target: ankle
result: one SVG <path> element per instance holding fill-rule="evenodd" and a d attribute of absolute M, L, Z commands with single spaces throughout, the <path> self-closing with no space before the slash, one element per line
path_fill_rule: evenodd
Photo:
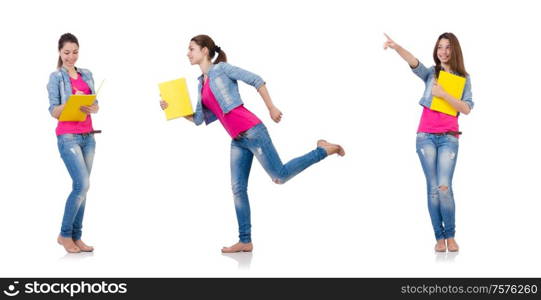
<path fill-rule="evenodd" d="M 68 237 L 58 236 L 57 240 L 60 242 L 74 242 L 72 238 Z"/>

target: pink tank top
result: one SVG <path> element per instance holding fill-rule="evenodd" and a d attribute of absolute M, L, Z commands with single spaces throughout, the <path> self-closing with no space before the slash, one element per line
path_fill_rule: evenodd
<path fill-rule="evenodd" d="M 452 116 L 436 111 L 430 109 L 426 107 L 423 107 L 423 110 L 419 125 L 417 132 L 434 133 L 441 133 L 449 131 L 459 131 L 458 116 Z"/>
<path fill-rule="evenodd" d="M 202 98 L 202 104 L 213 113 L 214 113 L 228 133 L 232 138 L 236 138 L 240 133 L 253 127 L 261 122 L 256 116 L 242 105 L 235 108 L 228 113 L 224 114 L 211 89 L 207 79 L 204 83 L 201 94 Z"/>
<path fill-rule="evenodd" d="M 87 133 L 93 131 L 92 120 L 90 114 L 88 114 L 85 120 L 81 122 L 71 121 L 59 121 L 55 131 L 57 136 L 64 134 L 74 134 Z M 87 84 L 83 79 L 79 72 L 77 79 L 70 78 L 72 89 L 72 94 L 76 94 L 78 90 L 86 94 L 91 94 L 91 90 Z"/>

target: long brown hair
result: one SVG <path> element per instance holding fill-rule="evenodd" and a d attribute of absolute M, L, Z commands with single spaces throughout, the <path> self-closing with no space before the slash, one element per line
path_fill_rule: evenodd
<path fill-rule="evenodd" d="M 212 38 L 207 35 L 197 35 L 190 40 L 196 43 L 196 44 L 202 48 L 207 48 L 209 52 L 209 60 L 213 60 L 211 59 L 217 54 L 218 54 L 217 58 L 211 63 L 216 64 L 220 62 L 227 62 L 227 57 L 225 53 L 221 48 L 216 45 Z"/>
<path fill-rule="evenodd" d="M 79 46 L 78 40 L 73 34 L 69 33 L 64 33 L 60 38 L 58 42 L 58 51 L 59 51 L 63 48 L 66 43 L 70 42 L 76 44 L 78 48 Z M 59 69 L 62 67 L 63 63 L 61 58 L 59 54 L 59 56 L 57 66 L 58 70 Z"/>
<path fill-rule="evenodd" d="M 439 75 L 439 71 L 442 70 L 441 62 L 437 56 L 437 51 L 439 43 L 441 39 L 445 39 L 449 40 L 451 48 L 451 57 L 449 63 L 451 69 L 455 72 L 464 77 L 468 75 L 464 65 L 464 61 L 462 52 L 459 41 L 454 34 L 449 32 L 445 32 L 439 36 L 437 41 L 434 47 L 433 53 L 433 57 L 436 65 L 435 69 L 436 71 L 436 77 L 440 76 Z"/>

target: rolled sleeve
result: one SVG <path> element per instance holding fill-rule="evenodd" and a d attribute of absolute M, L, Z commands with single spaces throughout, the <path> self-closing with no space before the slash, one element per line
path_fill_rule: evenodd
<path fill-rule="evenodd" d="M 463 93 L 461 100 L 468 104 L 468 105 L 470 108 L 470 110 L 473 109 L 474 105 L 474 103 L 472 99 L 472 95 L 471 80 L 469 74 L 466 78 L 466 81 Z"/>
<path fill-rule="evenodd" d="M 203 122 L 203 118 L 200 114 L 198 115 L 194 115 L 194 124 L 197 126 L 201 125 Z"/>
<path fill-rule="evenodd" d="M 193 118 L 194 124 L 198 126 L 202 124 L 204 120 L 204 115 L 202 109 L 202 108 L 198 102 L 198 104 L 197 108 L 193 116 Z"/>

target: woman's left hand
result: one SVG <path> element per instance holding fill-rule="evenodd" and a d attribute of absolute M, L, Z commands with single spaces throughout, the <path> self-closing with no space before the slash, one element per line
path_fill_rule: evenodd
<path fill-rule="evenodd" d="M 83 112 L 88 114 L 93 113 L 97 113 L 99 109 L 98 105 L 97 104 L 93 104 L 89 106 L 81 106 L 80 109 Z"/>
<path fill-rule="evenodd" d="M 272 106 L 269 110 L 271 118 L 271 119 L 277 123 L 281 121 L 282 116 L 282 112 L 277 108 L 274 106 Z"/>
<path fill-rule="evenodd" d="M 446 93 L 439 83 L 435 80 L 433 84 L 432 91 L 432 95 L 436 97 L 444 98 L 444 97 Z"/>

